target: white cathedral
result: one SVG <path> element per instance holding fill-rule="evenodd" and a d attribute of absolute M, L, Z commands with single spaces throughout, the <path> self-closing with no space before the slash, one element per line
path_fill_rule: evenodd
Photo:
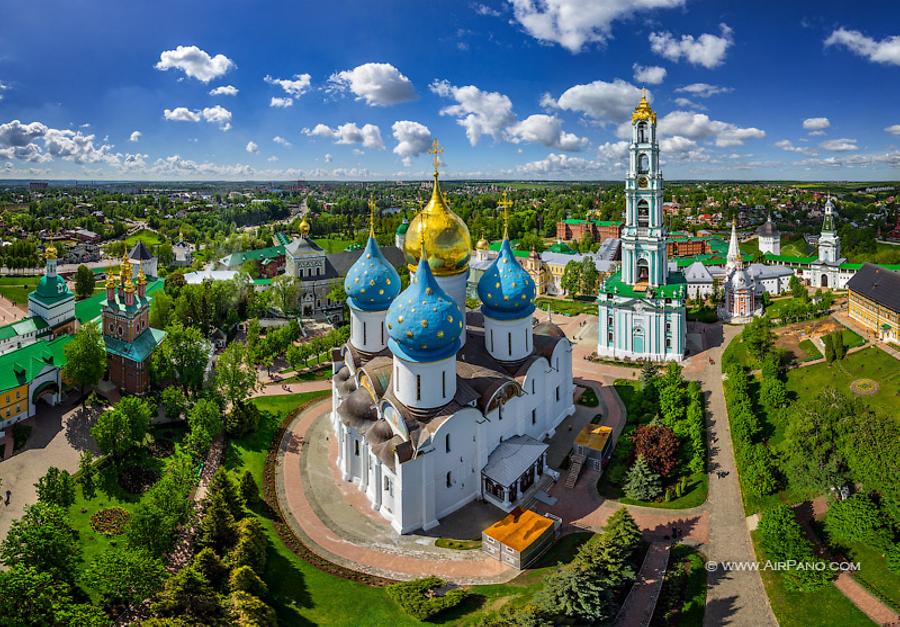
<path fill-rule="evenodd" d="M 467 311 L 465 301 L 472 244 L 467 226 L 448 206 L 438 183 L 439 147 L 434 141 L 434 185 L 430 201 L 409 224 L 402 242 L 412 281 L 401 293 L 400 276 L 382 255 L 371 232 L 365 251 L 346 276 L 345 285 L 351 320 L 351 336 L 334 363 L 331 422 L 339 445 L 337 463 L 344 480 L 353 482 L 398 534 L 433 528 L 444 517 L 475 500 L 486 501 L 507 512 L 526 501 L 541 484 L 558 476 L 547 464 L 547 439 L 574 409 L 571 344 L 554 323 L 533 323 L 535 284 L 514 256 L 506 236 L 500 254 L 479 281 L 480 311 Z"/>
<path fill-rule="evenodd" d="M 607 278 L 601 285 L 598 298 L 599 313 L 598 356 L 619 359 L 666 361 L 680 361 L 685 357 L 687 328 L 685 302 L 687 295 L 685 278 L 682 273 L 669 267 L 667 255 L 667 236 L 663 216 L 663 179 L 660 167 L 656 125 L 657 117 L 644 95 L 632 115 L 632 140 L 629 150 L 630 156 L 625 188 L 626 194 L 625 224 L 622 233 L 622 255 L 621 272 Z"/>

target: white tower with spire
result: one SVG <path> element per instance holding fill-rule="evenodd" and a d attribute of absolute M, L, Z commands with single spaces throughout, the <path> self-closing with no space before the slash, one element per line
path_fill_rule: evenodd
<path fill-rule="evenodd" d="M 726 274 L 730 274 L 735 270 L 742 265 L 742 261 L 736 229 L 736 220 L 733 219 L 730 239 L 725 268 Z"/>
<path fill-rule="evenodd" d="M 840 238 L 837 234 L 834 221 L 834 206 L 830 196 L 825 203 L 823 225 L 818 244 L 818 253 L 819 261 L 830 264 L 841 263 L 841 247 Z"/>

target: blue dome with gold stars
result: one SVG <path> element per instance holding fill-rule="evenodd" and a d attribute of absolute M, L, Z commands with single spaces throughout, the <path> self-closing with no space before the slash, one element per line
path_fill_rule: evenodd
<path fill-rule="evenodd" d="M 484 273 L 479 281 L 477 289 L 482 305 L 482 314 L 500 320 L 510 320 L 519 319 L 532 314 L 535 308 L 534 301 L 536 293 L 535 283 L 528 273 L 516 260 L 508 239 L 504 239 L 498 256 L 493 263 Z"/>
<path fill-rule="evenodd" d="M 347 273 L 344 284 L 344 288 L 347 295 L 348 304 L 355 309 L 366 311 L 385 311 L 399 293 L 401 285 L 398 273 L 384 257 L 373 237 L 369 237 L 366 247 L 360 257 L 351 267 Z"/>
<path fill-rule="evenodd" d="M 453 299 L 444 292 L 438 284 L 427 262 L 423 258 L 411 278 L 410 286 L 397 297 L 389 307 L 386 320 L 389 337 L 388 346 L 394 354 L 412 362 L 432 362 L 449 357 L 459 350 L 464 321 L 459 308 Z"/>

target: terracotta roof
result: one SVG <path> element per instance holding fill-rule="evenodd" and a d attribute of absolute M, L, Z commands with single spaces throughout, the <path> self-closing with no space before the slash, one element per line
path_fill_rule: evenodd
<path fill-rule="evenodd" d="M 521 553 L 544 535 L 547 530 L 552 527 L 554 521 L 530 510 L 523 510 L 516 508 L 508 515 L 484 530 L 484 534 Z"/>

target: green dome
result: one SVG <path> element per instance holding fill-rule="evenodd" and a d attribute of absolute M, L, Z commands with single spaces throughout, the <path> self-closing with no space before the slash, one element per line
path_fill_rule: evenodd
<path fill-rule="evenodd" d="M 396 231 L 397 236 L 398 235 L 404 235 L 408 232 L 409 224 L 405 219 L 398 227 Z"/>
<path fill-rule="evenodd" d="M 51 277 L 45 275 L 41 279 L 38 284 L 34 293 L 39 298 L 43 300 L 55 300 L 70 296 L 71 293 L 64 279 L 58 275 Z"/>

